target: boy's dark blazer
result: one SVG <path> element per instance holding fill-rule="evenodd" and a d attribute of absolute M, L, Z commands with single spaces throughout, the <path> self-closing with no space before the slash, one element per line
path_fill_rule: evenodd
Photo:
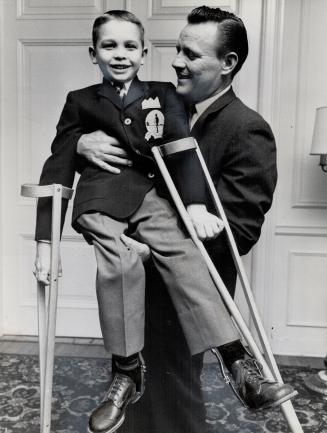
<path fill-rule="evenodd" d="M 188 122 L 183 104 L 176 95 L 174 86 L 170 83 L 154 82 L 142 82 L 135 78 L 130 87 L 128 94 L 121 100 L 115 88 L 106 80 L 102 83 L 69 93 L 57 127 L 57 133 L 51 147 L 52 154 L 45 163 L 40 180 L 41 185 L 57 183 L 71 188 L 76 172 L 82 173 L 76 191 L 73 210 L 73 227 L 79 230 L 76 220 L 83 212 L 100 211 L 118 219 L 125 219 L 135 212 L 143 200 L 146 193 L 155 185 L 159 194 L 167 198 L 167 193 L 152 157 L 150 147 L 190 136 Z M 82 134 L 89 133 L 97 130 L 101 130 L 117 139 L 130 153 L 133 163 L 133 167 L 120 167 L 121 174 L 112 174 L 97 167 L 76 153 L 77 142 Z M 194 152 L 183 152 L 172 157 L 168 163 L 185 203 L 205 201 L 205 190 L 203 178 Z M 38 203 L 36 233 L 36 240 L 50 239 L 51 215 L 51 200 L 41 198 Z M 163 113 L 165 121 L 163 138 L 154 139 L 152 136 L 148 142 L 145 138 L 147 132 L 146 115 L 154 109 L 158 109 Z M 62 225 L 67 208 L 67 201 L 63 200 Z"/>
<path fill-rule="evenodd" d="M 270 127 L 264 119 L 256 112 L 247 107 L 235 94 L 231 88 L 210 106 L 197 121 L 192 129 L 191 134 L 198 142 L 222 203 L 241 254 L 246 254 L 257 241 L 259 237 L 265 214 L 270 208 L 277 179 L 276 158 L 276 147 L 274 137 Z M 226 243 L 220 241 L 225 237 L 222 236 L 208 243 L 208 247 L 213 251 L 213 256 L 226 252 Z"/>

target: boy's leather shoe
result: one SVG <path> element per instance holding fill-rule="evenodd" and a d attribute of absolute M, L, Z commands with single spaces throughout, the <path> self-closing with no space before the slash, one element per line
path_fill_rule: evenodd
<path fill-rule="evenodd" d="M 256 409 L 262 409 L 277 406 L 294 397 L 298 394 L 291 385 L 268 381 L 262 374 L 262 367 L 260 363 L 252 358 L 235 361 L 232 365 L 232 374 L 234 378 L 238 392 L 249 408 Z"/>
<path fill-rule="evenodd" d="M 135 368 L 127 373 L 123 373 L 114 366 L 112 370 L 113 380 L 108 391 L 105 399 L 92 413 L 89 420 L 89 433 L 113 433 L 123 424 L 125 417 L 125 412 L 128 404 L 136 402 L 142 395 L 144 391 L 144 380 L 145 366 L 142 358 L 140 355 L 139 365 Z"/>

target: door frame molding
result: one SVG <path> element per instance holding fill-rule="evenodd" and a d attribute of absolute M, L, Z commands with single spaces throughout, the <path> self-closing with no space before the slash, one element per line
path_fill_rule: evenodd
<path fill-rule="evenodd" d="M 3 264 L 4 252 L 5 254 L 3 243 L 3 232 L 4 228 L 3 223 L 4 196 L 4 190 L 3 192 L 4 185 L 3 172 L 4 174 L 3 165 L 3 147 L 4 143 L 3 136 L 3 105 L 1 102 L 0 107 L 0 192 L 1 196 L 0 203 L 0 336 L 4 335 L 3 334 L 4 326 L 4 304 L 3 300 L 4 296 Z M 3 27 L 4 13 L 4 2 L 1 2 L 0 7 L 0 53 L 0 76 L 3 77 L 3 68 L 4 63 L 3 59 L 4 47 Z M 0 101 L 3 101 L 2 95 L 3 93 L 3 79 L 0 82 Z"/>
<path fill-rule="evenodd" d="M 283 37 L 284 21 L 285 0 L 264 0 L 263 4 L 262 19 L 262 28 L 260 58 L 260 68 L 258 98 L 258 111 L 268 122 L 271 126 L 275 136 L 278 148 L 279 116 L 278 109 L 279 105 L 281 84 L 282 42 Z M 275 233 L 277 220 L 276 209 L 276 192 L 274 203 L 267 216 L 266 221 L 262 229 L 261 240 L 253 250 L 252 265 L 252 286 L 255 294 L 256 302 L 269 337 L 269 332 L 271 325 L 271 298 L 273 291 L 273 273 L 272 264 L 274 263 L 275 245 Z"/>

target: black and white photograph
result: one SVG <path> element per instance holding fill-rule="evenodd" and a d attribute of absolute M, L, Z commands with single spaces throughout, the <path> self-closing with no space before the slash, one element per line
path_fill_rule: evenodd
<path fill-rule="evenodd" d="M 0 0 L 0 402 L 0 433 L 327 433 L 327 56 L 327 0 Z"/>

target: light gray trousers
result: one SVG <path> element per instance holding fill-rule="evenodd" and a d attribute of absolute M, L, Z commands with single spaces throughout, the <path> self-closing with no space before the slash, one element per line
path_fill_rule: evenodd
<path fill-rule="evenodd" d="M 145 273 L 143 264 L 135 250 L 124 245 L 120 238 L 121 234 L 127 231 L 135 239 L 148 245 L 151 249 L 153 261 L 164 281 L 178 315 L 182 327 L 192 355 L 202 352 L 210 348 L 219 346 L 240 338 L 238 333 L 209 274 L 205 262 L 191 239 L 186 236 L 180 225 L 175 211 L 168 201 L 158 196 L 155 189 L 151 189 L 146 195 L 142 205 L 127 221 L 118 221 L 104 214 L 98 212 L 83 214 L 77 219 L 86 240 L 93 243 L 97 262 L 96 284 L 100 322 L 106 350 L 110 353 L 121 356 L 128 356 L 142 350 L 144 343 L 144 307 Z M 155 291 L 156 287 L 148 288 Z"/>

